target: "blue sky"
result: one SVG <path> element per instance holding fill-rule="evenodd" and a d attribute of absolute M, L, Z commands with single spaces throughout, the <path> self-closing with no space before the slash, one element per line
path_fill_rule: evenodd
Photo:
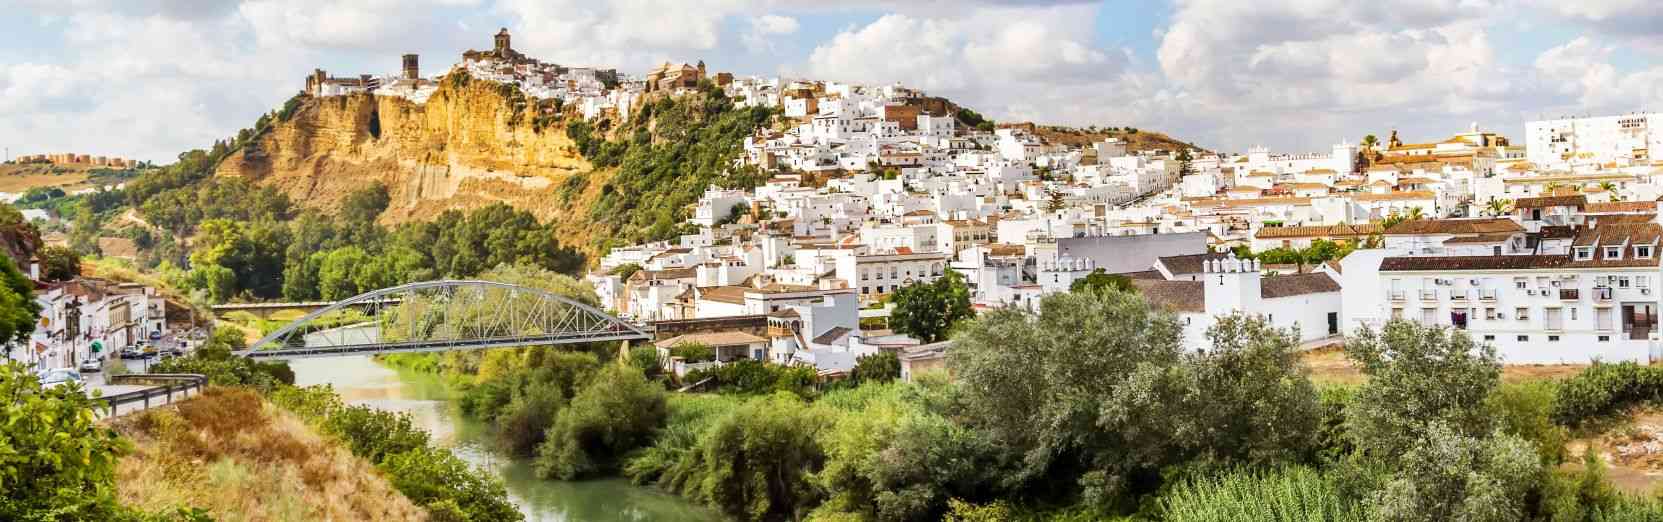
<path fill-rule="evenodd" d="M 1396 128 L 1407 140 L 1438 139 L 1472 124 L 1517 135 L 1526 120 L 1549 115 L 1663 110 L 1663 12 L 1644 0 L 1407 0 L 1393 3 L 1343 0 L 1107 0 L 1099 2 L 1026 0 L 808 2 L 801 0 L 359 0 L 22 0 L 0 24 L 0 144 L 15 154 L 72 151 L 167 161 L 178 153 L 232 134 L 295 92 L 314 66 L 339 74 L 392 73 L 402 52 L 420 52 L 426 73 L 443 71 L 465 49 L 486 47 L 497 27 L 509 27 L 520 50 L 559 64 L 607 66 L 638 73 L 661 61 L 705 61 L 715 71 L 887 84 L 898 82 L 952 98 L 998 119 L 1159 129 L 1210 148 L 1234 151 L 1261 144 L 1283 151 L 1326 150 L 1330 144 Z"/>

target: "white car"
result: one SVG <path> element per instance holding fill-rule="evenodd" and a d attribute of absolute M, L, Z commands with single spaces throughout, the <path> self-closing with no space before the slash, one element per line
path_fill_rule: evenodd
<path fill-rule="evenodd" d="M 77 383 L 83 381 L 80 373 L 73 369 L 67 368 L 60 368 L 42 371 L 38 376 L 42 389 L 49 389 L 57 387 L 69 385 L 71 383 Z"/>

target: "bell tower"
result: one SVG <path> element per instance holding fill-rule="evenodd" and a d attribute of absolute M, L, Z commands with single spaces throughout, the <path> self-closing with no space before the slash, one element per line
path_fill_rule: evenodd
<path fill-rule="evenodd" d="M 419 79 L 419 63 L 417 54 L 403 54 L 402 59 L 403 79 L 414 80 Z"/>
<path fill-rule="evenodd" d="M 498 55 L 505 55 L 507 51 L 511 51 L 511 38 L 507 29 L 504 27 L 494 36 L 495 50 Z"/>

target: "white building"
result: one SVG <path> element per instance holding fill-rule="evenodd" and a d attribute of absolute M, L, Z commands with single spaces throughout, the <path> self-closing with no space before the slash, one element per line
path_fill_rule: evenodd
<path fill-rule="evenodd" d="M 1594 166 L 1612 163 L 1623 165 L 1649 162 L 1656 156 L 1654 152 L 1663 150 L 1663 113 L 1632 113 L 1627 115 L 1585 117 L 1532 121 L 1526 123 L 1527 158 L 1539 168 L 1553 170 L 1567 170 L 1579 166 Z"/>

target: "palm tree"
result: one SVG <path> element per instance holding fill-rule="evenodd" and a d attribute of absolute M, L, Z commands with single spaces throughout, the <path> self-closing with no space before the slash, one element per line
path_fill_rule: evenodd
<path fill-rule="evenodd" d="M 1366 134 L 1361 141 L 1361 144 L 1364 148 L 1371 149 L 1378 144 L 1378 139 L 1375 135 L 1371 134 Z"/>
<path fill-rule="evenodd" d="M 1602 191 L 1613 192 L 1618 188 L 1613 182 L 1609 181 L 1601 181 L 1598 186 Z"/>
<path fill-rule="evenodd" d="M 1409 220 L 1419 220 L 1423 218 L 1422 208 L 1417 206 L 1409 209 L 1406 219 Z"/>
<path fill-rule="evenodd" d="M 1486 205 L 1482 213 L 1494 217 L 1500 217 L 1507 214 L 1511 211 L 1512 202 L 1508 200 L 1499 199 L 1492 197 Z"/>

